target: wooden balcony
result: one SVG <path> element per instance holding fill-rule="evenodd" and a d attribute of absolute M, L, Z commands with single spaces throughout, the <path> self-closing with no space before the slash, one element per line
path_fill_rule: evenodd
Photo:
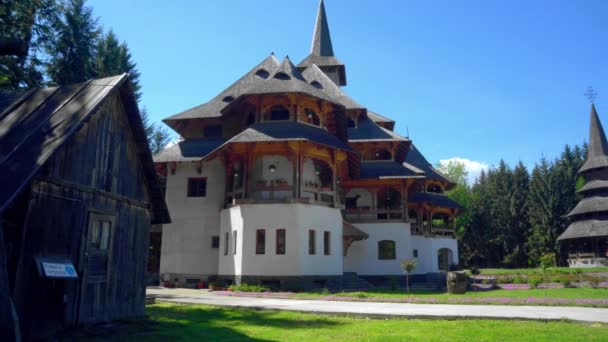
<path fill-rule="evenodd" d="M 348 208 L 344 210 L 344 218 L 350 222 L 366 223 L 379 222 L 404 222 L 403 209 L 383 209 L 364 207 L 359 208 Z"/>

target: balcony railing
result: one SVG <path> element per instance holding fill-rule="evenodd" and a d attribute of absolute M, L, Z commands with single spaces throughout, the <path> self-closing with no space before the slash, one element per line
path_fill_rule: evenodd
<path fill-rule="evenodd" d="M 357 222 L 361 223 L 368 222 L 400 222 L 404 221 L 403 212 L 401 209 L 385 209 L 371 208 L 362 207 L 358 208 L 348 208 L 344 210 L 345 219 L 351 222 Z"/>

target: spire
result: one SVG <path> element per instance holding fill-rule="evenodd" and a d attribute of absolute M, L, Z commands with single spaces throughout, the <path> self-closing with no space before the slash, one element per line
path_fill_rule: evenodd
<path fill-rule="evenodd" d="M 324 0 L 320 0 L 317 16 L 315 28 L 311 48 L 311 54 L 318 56 L 334 56 L 330 33 L 324 4 Z"/>
<path fill-rule="evenodd" d="M 583 172 L 592 169 L 608 167 L 608 144 L 605 133 L 595 108 L 595 106 L 592 102 L 591 106 L 590 121 L 590 131 L 588 152 L 586 161 L 579 172 Z"/>

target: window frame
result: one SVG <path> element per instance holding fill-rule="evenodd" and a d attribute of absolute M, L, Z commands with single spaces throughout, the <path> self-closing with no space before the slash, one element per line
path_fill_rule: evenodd
<path fill-rule="evenodd" d="M 286 253 L 286 229 L 282 228 L 277 228 L 275 234 L 275 254 L 278 255 L 285 255 Z M 280 240 L 280 235 L 282 232 L 282 247 L 280 244 L 281 238 Z"/>
<path fill-rule="evenodd" d="M 395 240 L 379 240 L 378 243 L 378 260 L 396 260 L 396 244 Z M 387 244 L 388 242 L 392 248 L 392 255 L 385 255 L 383 252 L 383 248 L 381 248 Z"/>
<path fill-rule="evenodd" d="M 308 239 L 308 254 L 311 255 L 316 255 L 316 231 L 311 229 L 309 230 Z"/>
<path fill-rule="evenodd" d="M 323 238 L 323 245 L 324 243 L 323 249 L 324 255 L 328 256 L 331 255 L 331 232 L 329 231 L 324 231 Z"/>
<path fill-rule="evenodd" d="M 189 177 L 187 180 L 187 197 L 192 198 L 205 198 L 207 194 L 207 177 Z M 202 195 L 197 192 L 201 189 L 199 188 L 194 189 L 194 182 L 202 182 L 200 181 L 204 181 L 204 187 Z"/>
<path fill-rule="evenodd" d="M 235 229 L 233 232 L 233 255 L 236 255 L 237 253 L 238 233 L 237 229 L 236 231 Z"/>
<path fill-rule="evenodd" d="M 211 248 L 214 249 L 219 249 L 220 247 L 220 236 L 218 235 L 213 235 L 211 238 Z"/>
<path fill-rule="evenodd" d="M 266 229 L 257 229 L 256 232 L 256 241 L 255 254 L 258 255 L 265 255 L 266 237 Z M 259 238 L 262 237 L 262 239 Z"/>
<path fill-rule="evenodd" d="M 225 233 L 224 250 L 224 256 L 227 256 L 228 254 L 230 244 L 229 246 L 229 244 L 230 232 L 228 231 L 226 232 Z"/>

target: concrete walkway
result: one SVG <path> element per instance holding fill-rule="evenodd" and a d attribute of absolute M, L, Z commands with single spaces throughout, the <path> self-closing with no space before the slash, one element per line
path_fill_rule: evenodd
<path fill-rule="evenodd" d="M 223 296 L 204 290 L 148 288 L 147 295 L 155 296 L 159 300 L 177 303 L 201 304 L 219 306 L 291 311 L 313 313 L 338 314 L 348 314 L 372 317 L 440 318 L 447 319 L 481 318 L 492 319 L 560 320 L 568 320 L 586 322 L 597 322 L 608 323 L 608 309 L 579 307 L 539 306 L 466 305 L 438 304 L 419 304 L 397 303 L 332 301 L 258 298 Z"/>

